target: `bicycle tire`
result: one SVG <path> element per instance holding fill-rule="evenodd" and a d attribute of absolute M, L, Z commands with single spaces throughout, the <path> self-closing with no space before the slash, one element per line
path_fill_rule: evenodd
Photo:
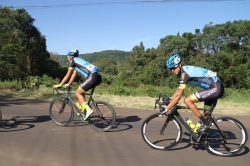
<path fill-rule="evenodd" d="M 220 117 L 216 119 L 216 123 L 218 124 L 219 128 L 223 133 L 226 137 L 226 142 L 224 142 L 224 140 L 219 132 L 219 131 L 214 124 L 212 126 L 207 132 L 205 136 L 205 140 L 204 145 L 209 153 L 218 156 L 232 156 L 238 154 L 245 146 L 247 142 L 248 138 L 248 136 L 247 131 L 245 127 L 241 122 L 236 119 L 229 117 Z"/>
<path fill-rule="evenodd" d="M 141 130 L 141 134 L 143 138 L 143 139 L 151 148 L 159 150 L 169 150 L 173 148 L 181 141 L 183 132 L 182 127 L 179 121 L 174 117 L 168 123 L 168 124 L 161 135 L 160 131 L 165 123 L 167 117 L 168 116 L 160 113 L 154 113 L 146 118 L 142 124 Z"/>
<path fill-rule="evenodd" d="M 89 118 L 88 120 L 88 124 L 95 130 L 98 131 L 102 131 L 102 132 L 110 130 L 113 126 L 115 122 L 116 118 L 116 114 L 114 109 L 109 103 L 102 101 L 97 101 L 91 104 L 91 108 L 93 111 L 93 112 Z M 99 110 L 101 114 L 101 115 L 98 113 L 96 109 L 100 109 Z"/>
<path fill-rule="evenodd" d="M 65 100 L 64 98 L 55 98 L 50 104 L 49 110 L 49 114 L 52 121 L 56 124 L 60 126 L 66 126 L 71 123 L 72 119 L 73 121 L 74 114 L 74 110 L 72 104 L 67 101 L 65 106 L 64 107 L 63 111 L 60 114 L 60 111 Z"/>

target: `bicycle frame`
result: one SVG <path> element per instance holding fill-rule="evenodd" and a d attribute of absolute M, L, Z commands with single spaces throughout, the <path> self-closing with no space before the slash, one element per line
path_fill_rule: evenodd
<path fill-rule="evenodd" d="M 190 111 L 190 108 L 186 106 L 181 106 L 175 105 L 172 109 L 170 113 L 166 116 L 168 116 L 160 132 L 162 135 L 164 130 L 167 126 L 169 121 L 171 121 L 173 117 L 176 117 L 183 126 L 188 130 L 192 137 L 193 138 L 198 142 L 201 140 L 201 136 L 204 134 L 198 134 L 194 133 L 194 132 L 184 120 L 178 111 L 180 109 L 189 109 Z M 225 142 L 226 142 L 225 137 L 225 136 L 215 121 L 211 116 L 212 113 L 215 107 L 216 102 L 217 104 L 217 99 L 215 99 L 210 107 L 208 115 L 207 115 L 209 119 L 216 127 L 219 131 Z M 204 111 L 206 109 L 198 108 L 198 110 L 202 110 Z"/>
<path fill-rule="evenodd" d="M 90 93 L 86 93 L 84 94 L 89 96 L 89 98 L 87 102 L 90 107 L 92 103 L 93 104 L 95 108 L 95 109 L 100 117 L 104 117 L 103 116 L 100 111 L 96 104 L 96 103 L 92 96 L 94 92 L 95 88 L 95 87 L 92 88 Z M 91 118 L 93 116 L 92 114 Z"/>
<path fill-rule="evenodd" d="M 168 122 L 172 120 L 173 117 L 176 117 L 179 121 L 189 132 L 193 138 L 199 142 L 199 141 L 201 137 L 201 135 L 198 135 L 195 133 L 193 131 L 189 126 L 184 120 L 178 111 L 178 109 L 189 109 L 188 107 L 184 106 L 177 106 L 177 105 L 173 107 L 170 113 L 169 113 L 167 118 L 161 130 L 161 134 L 162 134 L 164 130 L 167 126 Z M 201 110 L 205 110 L 203 109 L 198 109 Z"/>
<path fill-rule="evenodd" d="M 60 111 L 58 112 L 62 112 L 63 111 L 65 106 L 67 102 L 70 102 L 74 108 L 77 112 L 81 113 L 81 112 L 78 107 L 77 107 L 75 103 L 72 99 L 70 95 L 72 94 L 76 94 L 75 93 L 70 91 L 71 89 L 71 87 L 65 87 L 65 88 L 67 92 L 65 97 L 64 98 L 64 102 Z M 90 93 L 86 93 L 84 94 L 89 96 L 89 98 L 87 102 L 90 107 L 91 103 L 95 103 L 93 104 L 96 109 L 99 116 L 102 116 L 102 114 L 101 114 L 99 109 L 96 105 L 94 100 L 92 96 L 94 92 L 95 88 L 95 87 L 92 88 Z M 60 93 L 57 91 L 56 89 L 57 93 Z"/>

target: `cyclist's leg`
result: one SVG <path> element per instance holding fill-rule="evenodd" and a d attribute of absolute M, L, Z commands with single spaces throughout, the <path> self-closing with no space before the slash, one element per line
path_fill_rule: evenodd
<path fill-rule="evenodd" d="M 205 118 L 206 118 L 206 117 L 208 114 L 210 110 L 212 113 L 217 104 L 217 99 L 223 96 L 224 92 L 224 87 L 222 83 L 223 82 L 217 81 L 219 82 L 215 83 L 215 85 L 217 88 L 217 93 L 211 96 L 210 98 L 212 97 L 213 99 L 209 99 L 204 101 L 204 110 L 203 114 Z"/>
<path fill-rule="evenodd" d="M 207 103 L 205 104 L 210 104 L 211 101 L 215 99 L 218 99 L 224 93 L 224 89 L 222 83 L 219 81 L 217 81 L 214 85 L 207 89 L 206 89 L 196 92 L 193 94 L 187 97 L 187 99 L 185 99 L 185 102 L 187 105 L 193 112 L 196 116 L 198 116 L 203 123 L 204 125 L 204 129 L 208 128 L 210 124 L 209 123 L 202 114 L 201 114 L 196 106 L 195 107 L 193 106 L 195 102 L 199 102 L 203 101 Z"/>
<path fill-rule="evenodd" d="M 85 94 L 85 92 L 91 88 L 92 87 L 88 84 L 91 84 L 88 82 L 91 82 L 91 78 L 90 76 L 88 77 L 87 78 L 83 83 L 82 82 L 76 91 L 76 93 L 75 93 L 78 100 L 80 104 L 77 104 L 78 107 L 83 113 L 86 109 L 86 111 L 90 111 L 91 110 L 86 101 Z M 77 112 L 77 116 L 80 116 L 79 112 L 78 114 Z"/>
<path fill-rule="evenodd" d="M 78 105 L 77 103 L 78 108 L 83 112 L 85 109 L 86 108 L 82 106 L 86 103 L 85 94 L 85 90 L 83 89 L 82 88 L 80 85 L 76 91 L 76 96 L 80 104 Z"/>
<path fill-rule="evenodd" d="M 211 113 L 216 106 L 217 104 L 217 99 L 211 99 L 213 100 L 208 100 L 204 101 L 204 108 L 203 115 L 207 120 L 207 116 L 210 110 L 211 111 Z M 213 107 L 212 110 L 211 109 L 211 107 Z"/>
<path fill-rule="evenodd" d="M 197 96 L 198 96 L 197 94 L 198 92 L 196 92 L 192 94 L 191 95 L 186 97 L 184 101 L 185 103 L 190 109 L 203 123 L 203 124 L 208 125 L 210 124 L 208 122 L 200 112 L 197 107 L 195 103 L 200 102 L 202 101 L 200 100 L 199 100 Z M 198 91 L 200 92 L 202 91 Z"/>
<path fill-rule="evenodd" d="M 100 73 L 91 73 L 88 77 L 79 87 L 76 92 L 76 95 L 80 103 L 83 108 L 83 110 L 86 109 L 86 115 L 84 119 L 85 121 L 93 112 L 86 101 L 85 96 L 85 92 L 94 87 L 100 84 L 101 80 L 101 78 L 99 74 Z"/>

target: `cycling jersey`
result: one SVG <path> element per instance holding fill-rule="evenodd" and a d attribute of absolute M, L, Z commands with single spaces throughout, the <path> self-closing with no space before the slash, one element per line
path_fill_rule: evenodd
<path fill-rule="evenodd" d="M 102 82 L 102 78 L 99 72 L 99 69 L 94 65 L 87 61 L 83 59 L 78 57 L 74 57 L 70 62 L 69 67 L 76 70 L 79 73 L 86 78 L 83 83 L 80 84 L 80 88 L 81 87 L 83 91 L 87 91 L 92 88 L 98 85 Z"/>
<path fill-rule="evenodd" d="M 217 73 L 204 68 L 199 67 L 195 66 L 183 66 L 181 76 L 179 89 L 185 89 L 187 83 L 203 88 L 203 90 L 201 90 L 190 95 L 190 96 L 194 102 L 196 102 L 205 101 L 205 105 L 211 105 L 213 99 L 216 99 L 222 96 L 224 92 L 224 88 L 223 85 L 220 80 L 217 76 Z"/>
<path fill-rule="evenodd" d="M 183 66 L 182 69 L 181 77 L 180 82 L 180 87 L 181 89 L 185 89 L 187 83 L 197 86 L 198 86 L 205 89 L 209 88 L 215 83 L 220 80 L 217 76 L 217 73 L 200 67 L 194 66 Z"/>
<path fill-rule="evenodd" d="M 69 67 L 72 67 L 73 68 L 79 73 L 86 78 L 92 73 L 97 73 L 95 72 L 99 73 L 99 69 L 94 65 L 87 61 L 81 58 L 77 57 L 76 57 L 72 59 L 69 65 Z"/>

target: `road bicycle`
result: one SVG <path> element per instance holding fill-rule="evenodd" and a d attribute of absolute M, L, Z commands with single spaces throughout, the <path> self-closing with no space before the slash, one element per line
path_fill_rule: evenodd
<path fill-rule="evenodd" d="M 90 127 L 97 131 L 106 131 L 110 130 L 113 126 L 115 122 L 116 118 L 116 114 L 114 108 L 108 103 L 104 101 L 96 101 L 93 99 L 93 95 L 95 87 L 93 88 L 92 88 L 90 93 L 86 93 L 84 94 L 89 96 L 87 103 L 93 111 L 89 118 L 85 121 L 83 116 L 79 116 L 83 122 L 87 122 L 88 123 Z M 74 117 L 74 110 L 79 113 L 81 114 L 82 113 L 71 98 L 71 94 L 75 94 L 76 93 L 71 91 L 71 87 L 67 86 L 63 86 L 62 88 L 66 91 L 66 95 L 63 97 L 57 97 L 52 100 L 49 107 L 49 114 L 52 121 L 56 124 L 60 126 L 66 126 L 71 123 Z M 56 89 L 54 89 L 57 94 L 62 94 Z M 85 116 L 86 112 L 85 110 L 83 113 L 84 117 Z"/>
<path fill-rule="evenodd" d="M 234 118 L 230 117 L 223 117 L 215 118 L 211 115 L 214 109 L 217 101 L 217 99 L 215 99 L 207 114 L 206 118 L 213 125 L 203 133 L 197 133 L 193 130 L 190 127 L 181 116 L 178 110 L 183 109 L 190 109 L 185 106 L 175 105 L 169 113 L 165 114 L 159 113 L 155 113 L 147 117 L 142 124 L 141 131 L 142 136 L 144 140 L 151 148 L 159 150 L 172 150 L 175 146 L 181 142 L 183 133 L 182 125 L 186 128 L 190 135 L 190 144 L 194 146 L 203 145 L 209 153 L 214 155 L 221 156 L 232 156 L 238 154 L 245 146 L 247 142 L 248 138 L 247 130 L 243 124 L 238 120 Z M 167 96 L 159 94 L 159 98 L 155 100 L 155 110 L 158 104 L 159 110 L 163 105 L 167 105 L 170 103 L 171 99 Z M 203 110 L 205 109 L 199 108 L 197 109 L 205 111 Z"/>

